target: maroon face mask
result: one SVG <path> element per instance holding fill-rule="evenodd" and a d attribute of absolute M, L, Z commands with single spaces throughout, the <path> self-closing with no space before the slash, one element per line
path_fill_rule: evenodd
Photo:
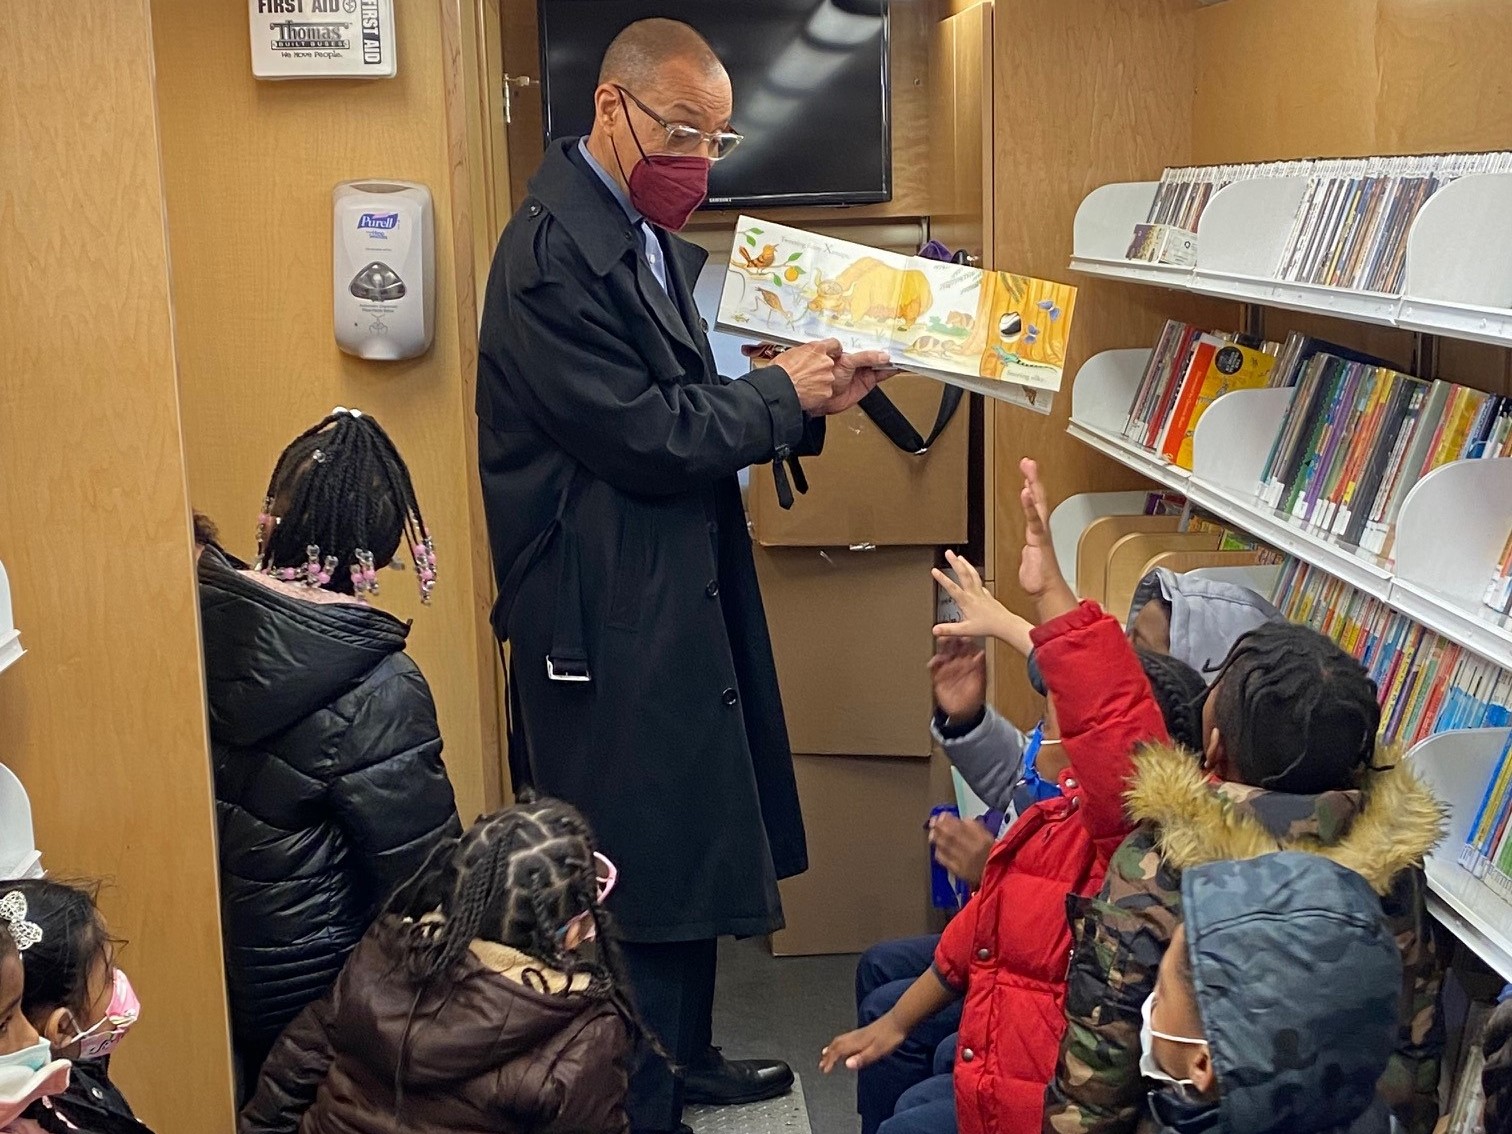
<path fill-rule="evenodd" d="M 630 204 L 649 221 L 671 231 L 680 231 L 707 196 L 710 160 L 696 155 L 645 154 L 632 124 L 631 133 L 642 159 L 627 177 Z M 623 177 L 623 166 L 615 146 L 615 157 Z M 621 104 L 628 118 L 628 110 L 621 99 Z"/>

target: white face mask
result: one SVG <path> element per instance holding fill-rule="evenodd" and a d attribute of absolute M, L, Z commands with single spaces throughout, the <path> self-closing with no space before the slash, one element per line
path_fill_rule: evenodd
<path fill-rule="evenodd" d="M 45 1039 L 40 1038 L 35 1044 L 0 1057 L 0 1098 L 12 1096 L 25 1088 L 32 1078 L 52 1061 L 51 1044 Z"/>
<path fill-rule="evenodd" d="M 1179 1036 L 1157 1031 L 1153 1029 L 1152 1017 L 1155 995 L 1153 991 L 1142 1005 L 1141 1052 L 1139 1064 L 1140 1073 L 1149 1079 L 1181 1086 L 1193 1086 L 1191 1080 L 1178 1079 L 1161 1069 L 1156 1060 L 1153 1049 L 1153 1039 L 1158 1038 L 1174 1043 L 1198 1046 L 1207 1046 L 1207 1040 Z"/>

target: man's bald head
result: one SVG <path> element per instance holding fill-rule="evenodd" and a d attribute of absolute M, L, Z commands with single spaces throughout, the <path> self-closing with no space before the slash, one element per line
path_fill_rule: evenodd
<path fill-rule="evenodd" d="M 652 18 L 634 22 L 622 30 L 611 43 L 603 58 L 598 79 L 600 84 L 617 84 L 633 91 L 653 89 L 657 86 L 667 65 L 673 63 L 713 80 L 727 80 L 724 67 L 706 40 L 693 27 L 681 22 L 663 18 Z"/>

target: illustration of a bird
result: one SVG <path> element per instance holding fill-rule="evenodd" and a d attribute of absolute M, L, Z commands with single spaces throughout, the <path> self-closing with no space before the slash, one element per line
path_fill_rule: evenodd
<path fill-rule="evenodd" d="M 791 328 L 795 320 L 795 316 L 785 308 L 780 295 L 769 289 L 758 287 L 756 289 L 759 298 L 768 309 L 767 320 L 770 325 L 775 314 L 780 314 Z"/>
<path fill-rule="evenodd" d="M 760 271 L 771 267 L 775 261 L 776 255 L 776 246 L 771 244 L 765 244 L 754 257 L 742 246 L 738 250 L 744 262 L 743 266 L 749 270 Z"/>

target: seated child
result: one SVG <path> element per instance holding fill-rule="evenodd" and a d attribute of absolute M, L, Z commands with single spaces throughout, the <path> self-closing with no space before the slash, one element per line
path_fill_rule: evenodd
<path fill-rule="evenodd" d="M 1176 745 L 1148 749 L 1139 756 L 1128 808 L 1138 827 L 1112 859 L 1101 893 L 1080 909 L 1066 1001 L 1068 1023 L 1054 1080 L 1046 1097 L 1045 1130 L 1067 1134 L 1133 1134 L 1139 1122 L 1144 1089 L 1139 1068 L 1140 1007 L 1155 985 L 1157 968 L 1181 916 L 1181 872 L 1203 864 L 1292 849 L 1322 855 L 1360 873 L 1382 898 L 1387 925 L 1402 951 L 1403 981 L 1399 1043 L 1380 1088 L 1400 1123 L 1412 1134 L 1427 1134 L 1433 1125 L 1442 1039 L 1436 999 L 1441 978 L 1427 916 L 1422 859 L 1442 835 L 1444 811 L 1393 750 L 1378 761 L 1375 741 L 1381 716 L 1374 686 L 1361 664 L 1324 636 L 1296 623 L 1268 622 L 1241 638 L 1220 669 L 1203 704 L 1201 755 Z"/>
<path fill-rule="evenodd" d="M 31 949 L 41 938 L 41 929 L 29 919 L 31 911 L 23 895 L 13 889 L 0 889 L 0 1131 L 4 1134 L 41 1134 L 41 1128 L 25 1112 L 67 1089 L 70 1077 L 69 1063 L 52 1057 L 51 1045 L 37 1033 L 24 1013 L 25 972 L 21 957 L 21 949 Z"/>
<path fill-rule="evenodd" d="M 1170 724 L 1163 718 L 1139 659 L 1130 651 L 1121 626 L 1092 603 L 1079 604 L 1061 575 L 1049 538 L 1044 494 L 1034 462 L 1025 460 L 1022 499 L 1027 534 L 1019 574 L 1022 589 L 1034 600 L 1041 623 L 1033 632 L 1036 658 L 1053 703 L 1052 718 L 1068 763 L 1059 778 L 1062 796 L 1033 805 L 991 849 L 980 890 L 951 924 L 939 945 L 933 970 L 920 977 L 889 1012 L 869 1026 L 836 1038 L 824 1051 L 820 1065 L 827 1073 L 842 1064 L 856 1071 L 894 1052 L 918 1024 L 957 999 L 964 998 L 954 1077 L 954 1107 L 928 1082 L 915 1089 L 927 1095 L 934 1129 L 1015 1134 L 1037 1129 L 1061 1028 L 1066 962 L 1072 944 L 1064 913 L 1067 896 L 1095 892 L 1112 852 L 1129 829 L 1122 800 L 1137 745 L 1169 735 L 1196 736 L 1195 704 L 1203 688 L 1200 676 L 1172 658 L 1157 663 Z M 892 1122 L 919 1119 L 906 1113 L 906 1096 Z"/>
<path fill-rule="evenodd" d="M 1160 964 L 1156 987 L 1144 1005 L 1139 1068 L 1151 1085 L 1147 1106 L 1162 1134 L 1221 1131 L 1231 1134 L 1387 1134 L 1391 1118 L 1375 1089 L 1395 1045 L 1402 964 L 1399 951 L 1381 919 L 1379 899 L 1359 874 L 1317 855 L 1283 851 L 1258 858 L 1197 866 L 1182 875 L 1183 917 Z"/>
<path fill-rule="evenodd" d="M 240 1116 L 239 1134 L 331 1134 L 354 1130 L 559 1132 L 563 1134 L 618 1134 L 626 1129 L 627 1061 L 633 1040 L 646 1039 L 631 1005 L 602 904 L 617 878 L 612 864 L 596 852 L 589 826 L 571 806 L 541 797 L 481 818 L 457 843 L 436 848 L 420 872 L 400 889 L 352 955 L 331 993 L 305 1010 L 279 1039 L 266 1061 L 255 1096 Z"/>
<path fill-rule="evenodd" d="M 1249 588 L 1231 583 L 1155 568 L 1140 581 L 1131 605 L 1127 627 L 1130 640 L 1136 647 L 1178 656 L 1206 677 L 1214 673 L 1235 642 L 1247 632 L 1269 621 L 1281 620 L 1283 616 L 1268 600 Z"/>
<path fill-rule="evenodd" d="M 55 1056 L 73 1062 L 72 1080 L 67 1090 L 28 1112 L 44 1130 L 58 1134 L 149 1134 L 109 1076 L 110 1056 L 140 1015 L 140 1006 L 123 969 L 115 965 L 115 943 L 90 891 L 44 878 L 5 884 L 24 897 L 29 917 L 42 936 L 22 953 L 26 977 L 24 1008 L 29 1021 L 49 1044 Z"/>

